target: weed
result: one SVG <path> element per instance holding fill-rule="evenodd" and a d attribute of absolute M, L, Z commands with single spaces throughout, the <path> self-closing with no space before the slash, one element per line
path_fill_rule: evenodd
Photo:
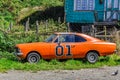
<path fill-rule="evenodd" d="M 89 62 L 84 62 L 81 60 L 76 59 L 78 60 L 71 59 L 62 61 L 60 61 L 55 59 L 53 60 L 48 61 L 44 60 L 40 60 L 40 62 L 36 64 L 24 63 L 17 61 L 17 59 L 13 56 L 14 55 L 9 53 L 9 52 L 0 52 L 0 72 L 6 72 L 8 70 L 23 70 L 35 72 L 42 70 L 57 70 L 55 69 L 60 70 L 58 69 L 65 70 L 77 70 L 85 68 L 96 68 L 104 66 L 113 66 L 120 65 L 120 56 L 116 55 L 116 54 L 106 57 L 100 57 L 99 61 L 98 62 L 94 64 L 90 64 Z"/>

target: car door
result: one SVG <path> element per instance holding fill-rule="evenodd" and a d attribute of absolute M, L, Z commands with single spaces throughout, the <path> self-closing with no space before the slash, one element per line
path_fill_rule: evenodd
<path fill-rule="evenodd" d="M 58 36 L 55 41 L 51 44 L 51 50 L 50 54 L 51 58 L 61 59 L 72 58 L 74 53 L 75 53 L 74 42 L 74 36 L 69 34 L 62 34 L 58 35 Z"/>
<path fill-rule="evenodd" d="M 75 52 L 73 57 L 76 58 L 83 58 L 85 56 L 86 50 L 86 39 L 85 39 L 82 37 L 78 35 L 73 35 L 75 36 L 75 40 L 74 45 Z"/>

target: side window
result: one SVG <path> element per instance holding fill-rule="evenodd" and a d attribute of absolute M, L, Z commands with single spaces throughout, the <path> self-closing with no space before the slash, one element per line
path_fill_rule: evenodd
<path fill-rule="evenodd" d="M 75 40 L 74 35 L 68 34 L 63 34 L 59 36 L 55 41 L 56 42 L 75 42 Z"/>
<path fill-rule="evenodd" d="M 59 35 L 55 41 L 53 42 L 65 42 L 66 40 L 65 39 L 65 35 Z"/>
<path fill-rule="evenodd" d="M 70 34 L 69 34 L 67 35 L 66 36 L 66 42 L 75 42 L 75 38 L 74 35 Z"/>
<path fill-rule="evenodd" d="M 75 42 L 85 42 L 86 40 L 82 37 L 75 35 Z"/>

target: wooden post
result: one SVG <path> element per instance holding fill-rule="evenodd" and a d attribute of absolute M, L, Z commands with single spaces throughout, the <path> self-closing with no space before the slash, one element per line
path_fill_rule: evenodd
<path fill-rule="evenodd" d="M 117 30 L 116 26 L 112 27 L 114 28 L 112 33 L 114 34 L 112 35 L 116 34 Z"/>
<path fill-rule="evenodd" d="M 120 31 L 117 31 L 116 34 L 116 42 L 120 42 Z"/>
<path fill-rule="evenodd" d="M 37 20 L 36 23 L 36 40 L 39 41 L 39 24 Z"/>
<path fill-rule="evenodd" d="M 95 28 L 93 24 L 92 27 L 92 32 L 91 36 L 96 37 L 95 34 Z"/>
<path fill-rule="evenodd" d="M 62 18 L 58 17 L 58 24 L 57 31 L 59 32 L 60 31 L 60 27 L 61 19 Z"/>
<path fill-rule="evenodd" d="M 13 26 L 12 22 L 10 22 L 9 29 L 8 31 L 11 31 Z"/>
<path fill-rule="evenodd" d="M 47 32 L 48 22 L 48 20 L 46 20 L 45 25 L 45 32 Z"/>
<path fill-rule="evenodd" d="M 61 18 L 59 16 L 58 21 L 59 25 L 61 22 Z"/>
<path fill-rule="evenodd" d="M 28 20 L 26 22 L 25 27 L 25 31 L 28 31 L 29 27 L 29 22 L 30 18 L 28 18 Z"/>
<path fill-rule="evenodd" d="M 107 40 L 107 29 L 105 25 L 104 27 L 105 35 L 104 33 L 105 37 L 105 40 Z"/>
<path fill-rule="evenodd" d="M 67 23 L 67 32 L 68 32 L 72 31 L 70 29 L 70 23 Z"/>

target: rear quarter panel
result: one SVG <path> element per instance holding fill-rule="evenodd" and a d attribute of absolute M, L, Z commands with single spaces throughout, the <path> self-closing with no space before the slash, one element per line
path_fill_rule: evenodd
<path fill-rule="evenodd" d="M 85 45 L 88 51 L 94 50 L 98 52 L 100 56 L 104 56 L 108 55 L 113 54 L 116 49 L 116 44 L 115 43 L 101 42 L 90 42 L 92 43 L 88 43 Z"/>

